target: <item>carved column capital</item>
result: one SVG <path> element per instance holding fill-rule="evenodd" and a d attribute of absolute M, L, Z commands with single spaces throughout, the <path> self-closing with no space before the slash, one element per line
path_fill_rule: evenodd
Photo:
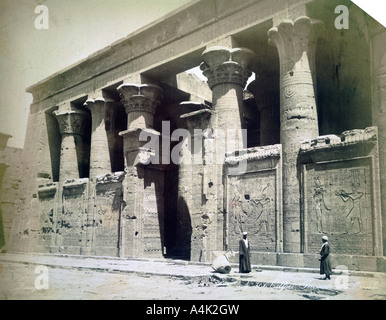
<path fill-rule="evenodd" d="M 97 97 L 95 98 L 88 98 L 86 102 L 84 103 L 84 107 L 91 111 L 91 115 L 92 119 L 93 129 L 101 123 L 105 121 L 107 109 L 111 107 L 114 107 L 116 103 L 113 99 L 102 97 Z"/>
<path fill-rule="evenodd" d="M 126 112 L 128 116 L 128 128 L 133 127 L 139 128 L 144 127 L 144 128 L 153 127 L 153 118 L 156 112 L 156 108 L 160 105 L 162 97 L 162 90 L 159 86 L 150 84 L 144 84 L 140 85 L 134 84 L 123 84 L 117 88 L 122 98 L 122 102 L 125 108 Z M 134 121 L 140 117 L 144 117 L 144 121 Z"/>
<path fill-rule="evenodd" d="M 63 136 L 65 134 L 84 135 L 85 131 L 85 119 L 89 117 L 89 116 L 85 111 L 77 109 L 79 110 L 70 110 L 60 111 L 58 110 L 53 112 L 53 114 L 56 118 L 58 122 L 59 126 L 60 132 Z"/>
<path fill-rule="evenodd" d="M 115 102 L 111 99 L 110 99 L 102 97 L 98 97 L 94 98 L 88 98 L 84 105 L 87 108 L 91 111 L 100 111 L 105 107 L 108 102 Z"/>
<path fill-rule="evenodd" d="M 194 133 L 194 129 L 204 130 L 209 128 L 210 120 L 212 113 L 209 106 L 204 104 L 188 101 L 184 102 L 180 102 L 180 106 L 184 108 L 187 112 L 181 115 L 180 118 L 185 120 L 185 123 L 187 127 L 192 136 Z M 194 108 L 199 108 L 198 110 L 190 111 Z"/>
<path fill-rule="evenodd" d="M 90 167 L 89 174 L 92 179 L 100 175 L 105 175 L 111 171 L 111 165 L 109 145 L 105 122 L 107 110 L 108 106 L 114 104 L 114 100 L 102 96 L 98 96 L 95 98 L 90 98 L 85 102 L 84 106 L 91 111 L 92 125 L 91 136 Z"/>
<path fill-rule="evenodd" d="M 316 42 L 323 29 L 323 21 L 312 19 L 306 16 L 302 16 L 294 20 L 283 20 L 278 26 L 271 28 L 268 32 L 269 43 L 277 47 L 280 59 L 283 74 L 293 69 L 295 63 L 302 59 L 303 54 L 306 52 L 308 55 L 309 61 L 312 62 Z"/>
<path fill-rule="evenodd" d="M 211 89 L 217 84 L 228 83 L 234 83 L 238 84 L 242 87 L 244 87 L 248 79 L 252 74 L 249 67 L 251 61 L 255 55 L 253 51 L 245 48 L 230 48 L 218 46 L 214 46 L 207 49 L 203 52 L 202 57 L 203 62 L 201 63 L 200 67 L 204 74 L 208 79 L 208 84 Z"/>

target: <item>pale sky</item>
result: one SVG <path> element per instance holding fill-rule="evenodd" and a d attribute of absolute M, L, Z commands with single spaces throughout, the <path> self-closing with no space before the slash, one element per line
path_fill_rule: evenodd
<path fill-rule="evenodd" d="M 0 0 L 0 84 L 1 88 L 0 101 L 0 132 L 10 134 L 14 137 L 7 142 L 9 146 L 23 148 L 29 108 L 33 97 L 24 90 L 29 86 L 59 71 L 118 40 L 189 2 L 191 0 Z M 39 30 L 35 28 L 35 20 L 39 15 L 35 13 L 35 8 L 41 3 L 49 9 L 49 30 Z"/>

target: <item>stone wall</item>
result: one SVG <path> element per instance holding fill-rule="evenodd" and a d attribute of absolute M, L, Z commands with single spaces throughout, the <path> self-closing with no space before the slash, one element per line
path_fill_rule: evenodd
<path fill-rule="evenodd" d="M 303 238 L 304 252 L 309 253 L 319 252 L 321 235 L 328 235 L 334 252 L 338 254 L 351 254 L 367 256 L 383 256 L 383 246 L 380 203 L 380 187 L 378 153 L 378 136 L 376 127 L 370 127 L 363 130 L 353 130 L 344 132 L 339 136 L 323 136 L 311 141 L 304 142 L 301 149 L 302 161 L 302 188 L 303 210 Z"/>
<path fill-rule="evenodd" d="M 282 239 L 282 186 L 281 145 L 251 148 L 246 151 L 245 159 L 248 163 L 246 172 L 239 175 L 232 175 L 228 174 L 227 179 L 226 193 L 227 213 L 227 241 L 229 250 L 238 251 L 238 242 L 242 237 L 242 232 L 247 232 L 252 246 L 252 251 L 261 252 L 273 252 L 282 251 L 283 240 Z M 231 155 L 227 160 L 231 161 Z"/>
<path fill-rule="evenodd" d="M 69 180 L 62 184 L 56 183 L 40 184 L 38 191 L 40 222 L 38 233 L 38 247 L 43 252 L 74 254 L 89 254 L 101 256 L 118 256 L 118 252 L 120 237 L 120 227 L 122 200 L 122 180 L 125 174 L 119 173 L 99 177 L 95 183 L 86 178 Z"/>
<path fill-rule="evenodd" d="M 330 236 L 334 263 L 342 263 L 351 268 L 366 270 L 386 270 L 383 255 L 385 239 L 385 191 L 384 52 L 384 29 L 354 7 L 350 7 L 352 27 L 346 36 L 333 27 L 334 0 L 318 1 L 282 1 L 254 0 L 242 1 L 202 0 L 190 4 L 69 68 L 29 88 L 34 97 L 29 118 L 24 153 L 23 179 L 15 205 L 10 243 L 13 251 L 43 252 L 130 257 L 175 257 L 204 262 L 212 260 L 212 251 L 237 250 L 242 231 L 248 231 L 253 251 L 252 263 L 316 267 L 321 234 Z M 185 163 L 162 163 L 173 152 L 167 148 L 180 145 L 179 155 L 189 161 Z M 207 83 L 180 73 L 198 65 L 208 79 Z M 171 143 L 172 132 L 164 132 L 162 125 L 167 120 L 171 129 L 182 129 L 188 134 Z M 253 71 L 257 80 L 248 87 L 253 93 L 246 93 L 245 86 Z M 198 156 L 191 147 L 197 137 L 201 142 Z M 157 142 L 151 145 L 139 138 L 141 134 Z M 241 131 L 248 128 L 248 141 L 244 141 Z M 351 57 L 348 51 L 357 48 L 361 49 Z"/>
<path fill-rule="evenodd" d="M 0 133 L 0 250 L 7 251 L 11 233 L 12 220 L 15 208 L 19 198 L 21 197 L 20 188 L 22 181 L 22 156 L 23 150 L 7 146 L 8 139 L 12 136 Z"/>

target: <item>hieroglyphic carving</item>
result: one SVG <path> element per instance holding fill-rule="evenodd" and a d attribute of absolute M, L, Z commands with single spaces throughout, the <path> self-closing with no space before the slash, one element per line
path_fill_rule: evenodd
<path fill-rule="evenodd" d="M 83 223 L 87 205 L 87 179 L 81 179 L 79 180 L 68 180 L 63 187 L 63 191 L 62 206 L 60 210 L 56 227 L 56 245 L 61 246 L 73 246 L 77 247 L 82 245 Z"/>
<path fill-rule="evenodd" d="M 346 161 L 348 162 L 332 163 L 307 166 L 307 189 L 305 193 L 307 205 L 306 219 L 307 231 L 307 242 L 308 252 L 316 252 L 320 244 L 320 239 L 322 234 L 326 234 L 332 237 L 334 244 L 334 252 L 337 253 L 371 255 L 373 251 L 372 228 L 372 216 L 373 214 L 372 203 L 371 170 L 370 164 L 357 161 Z"/>
<path fill-rule="evenodd" d="M 97 189 L 97 194 L 95 206 L 96 211 L 95 218 L 95 233 L 94 246 L 99 247 L 106 247 L 118 249 L 119 222 L 122 199 L 122 190 L 121 185 L 116 186 L 114 185 L 109 185 L 102 189 Z"/>
<path fill-rule="evenodd" d="M 144 189 L 143 196 L 143 206 L 144 210 L 143 221 L 143 246 L 144 252 L 153 253 L 158 253 L 162 250 L 160 225 L 158 207 L 160 199 L 157 198 L 156 189 L 154 183 L 152 183 Z"/>

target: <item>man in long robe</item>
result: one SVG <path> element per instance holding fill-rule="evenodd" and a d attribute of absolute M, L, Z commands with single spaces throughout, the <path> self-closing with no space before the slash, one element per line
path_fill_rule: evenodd
<path fill-rule="evenodd" d="M 239 272 L 242 273 L 247 273 L 251 272 L 250 253 L 250 247 L 249 242 L 247 238 L 247 232 L 243 232 L 243 237 L 244 238 L 239 241 Z"/>
<path fill-rule="evenodd" d="M 322 248 L 320 252 L 321 257 L 320 262 L 320 275 L 324 274 L 325 276 L 326 277 L 322 280 L 331 279 L 330 277 L 332 273 L 330 258 L 329 253 L 330 255 L 330 247 L 328 243 L 328 237 L 323 235 L 322 239 L 323 243 Z"/>

